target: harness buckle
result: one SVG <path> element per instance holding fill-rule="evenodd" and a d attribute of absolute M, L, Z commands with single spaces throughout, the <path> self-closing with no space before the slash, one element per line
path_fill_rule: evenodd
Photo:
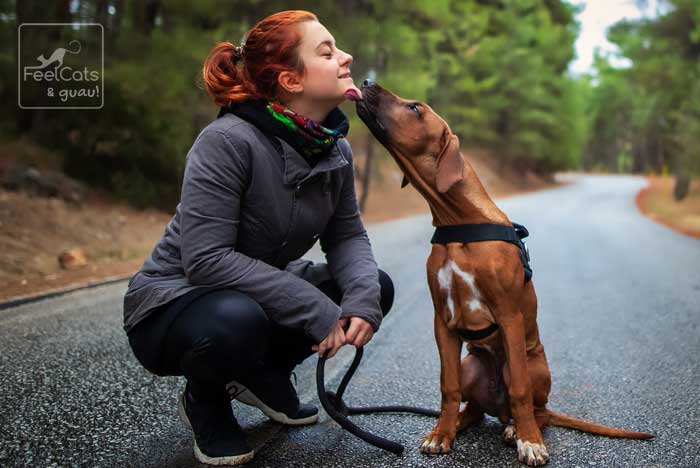
<path fill-rule="evenodd" d="M 530 257 L 528 245 L 527 245 L 526 241 L 521 239 L 522 244 L 523 244 L 526 257 L 528 262 L 530 261 Z"/>

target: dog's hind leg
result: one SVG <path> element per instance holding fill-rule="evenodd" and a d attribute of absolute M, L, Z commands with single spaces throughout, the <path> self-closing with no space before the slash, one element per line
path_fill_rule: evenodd
<path fill-rule="evenodd" d="M 488 379 L 487 373 L 482 362 L 474 354 L 469 354 L 461 360 L 460 386 L 462 401 L 466 403 L 465 407 L 459 411 L 457 423 L 457 431 L 461 431 L 473 426 L 480 422 L 484 416 L 484 411 L 478 402 L 479 385 Z"/>
<path fill-rule="evenodd" d="M 541 352 L 537 352 L 528 359 L 528 368 L 532 385 L 533 395 L 533 403 L 535 418 L 540 429 L 542 429 L 549 424 L 550 415 L 546 407 L 551 387 L 551 377 L 544 352 L 542 349 Z M 542 347 L 541 342 L 538 347 Z"/>
<path fill-rule="evenodd" d="M 460 412 L 459 412 L 457 424 L 457 431 L 461 431 L 474 426 L 483 420 L 485 414 L 478 404 L 470 400 Z"/>

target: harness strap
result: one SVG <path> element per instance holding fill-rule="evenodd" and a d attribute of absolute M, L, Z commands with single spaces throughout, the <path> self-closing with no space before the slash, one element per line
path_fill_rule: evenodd
<path fill-rule="evenodd" d="M 450 242 L 458 242 L 465 243 L 492 240 L 501 240 L 515 244 L 519 249 L 520 259 L 524 269 L 524 283 L 526 283 L 532 278 L 532 269 L 529 264 L 530 257 L 526 245 L 522 239 L 528 237 L 529 233 L 525 226 L 512 221 L 513 227 L 495 223 L 464 224 L 440 226 L 436 227 L 435 231 L 431 239 L 431 243 L 446 244 Z"/>
<path fill-rule="evenodd" d="M 483 329 L 476 330 L 462 329 L 457 328 L 453 330 L 462 337 L 468 340 L 479 340 L 488 336 L 495 332 L 498 328 L 497 324 L 494 323 Z"/>

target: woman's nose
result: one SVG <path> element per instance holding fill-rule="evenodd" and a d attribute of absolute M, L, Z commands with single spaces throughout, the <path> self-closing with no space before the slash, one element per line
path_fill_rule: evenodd
<path fill-rule="evenodd" d="M 347 53 L 343 52 L 345 55 L 346 56 L 343 62 L 344 66 L 346 64 L 348 65 L 352 63 L 353 61 L 353 56 Z"/>

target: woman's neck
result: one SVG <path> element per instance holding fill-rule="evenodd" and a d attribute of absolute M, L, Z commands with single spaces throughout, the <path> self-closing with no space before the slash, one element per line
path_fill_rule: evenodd
<path fill-rule="evenodd" d="M 278 101 L 293 111 L 318 123 L 323 122 L 331 111 L 341 103 L 343 102 L 343 99 L 339 100 L 313 101 L 299 97 L 290 97 L 283 101 Z"/>

